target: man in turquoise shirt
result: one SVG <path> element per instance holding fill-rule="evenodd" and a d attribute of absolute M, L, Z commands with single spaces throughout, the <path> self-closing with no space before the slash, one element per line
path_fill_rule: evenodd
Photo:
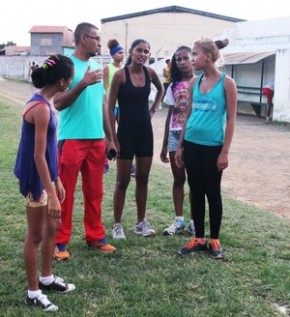
<path fill-rule="evenodd" d="M 108 118 L 108 114 L 105 105 L 106 101 L 105 92 L 102 81 L 103 74 L 99 64 L 90 58 L 98 54 L 101 46 L 98 28 L 90 23 L 81 23 L 77 26 L 74 34 L 76 47 L 71 58 L 74 64 L 75 71 L 73 80 L 67 91 L 56 96 L 54 102 L 56 109 L 60 111 L 59 133 L 58 137 L 59 145 L 59 171 L 66 193 L 66 198 L 62 204 L 61 225 L 56 237 L 56 244 L 55 257 L 60 260 L 70 258 L 67 249 L 67 245 L 70 239 L 72 228 L 72 219 L 75 188 L 79 172 L 82 176 L 82 186 L 84 201 L 84 216 L 85 238 L 87 245 L 94 249 L 110 253 L 115 252 L 116 248 L 109 244 L 105 238 L 105 232 L 102 222 L 103 176 L 103 171 L 106 147 L 104 137 L 108 140 L 107 148 L 116 150 Z"/>

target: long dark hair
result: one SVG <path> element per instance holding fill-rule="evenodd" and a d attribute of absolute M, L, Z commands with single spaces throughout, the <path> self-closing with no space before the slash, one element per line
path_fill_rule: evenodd
<path fill-rule="evenodd" d="M 179 68 L 177 67 L 176 56 L 179 52 L 184 50 L 185 51 L 189 53 L 193 52 L 192 51 L 190 47 L 186 46 L 179 46 L 173 55 L 171 59 L 170 74 L 170 81 L 172 82 L 172 86 L 171 89 L 173 90 L 178 82 L 182 80 L 182 77 L 183 75 Z"/>
<path fill-rule="evenodd" d="M 71 59 L 62 55 L 58 54 L 56 55 L 52 55 L 46 60 L 42 66 L 37 68 L 33 71 L 31 76 L 33 85 L 37 88 L 42 88 L 45 86 L 49 86 L 54 85 L 57 81 L 61 79 L 68 80 L 72 76 L 73 72 L 73 63 Z"/>

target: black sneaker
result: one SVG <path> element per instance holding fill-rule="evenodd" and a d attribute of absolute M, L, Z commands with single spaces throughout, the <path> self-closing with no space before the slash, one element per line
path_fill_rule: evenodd
<path fill-rule="evenodd" d="M 209 244 L 209 250 L 211 257 L 216 259 L 220 259 L 224 258 L 224 253 L 222 248 L 218 239 L 212 239 Z"/>
<path fill-rule="evenodd" d="M 184 246 L 178 251 L 179 254 L 184 255 L 190 254 L 194 252 L 200 253 L 198 252 L 203 252 L 207 251 L 207 244 L 205 239 L 201 238 L 194 238 Z"/>
<path fill-rule="evenodd" d="M 39 281 L 39 286 L 40 290 L 47 291 L 54 291 L 58 293 L 67 293 L 74 290 L 75 289 L 75 285 L 74 284 L 70 284 L 64 283 L 64 281 L 63 279 L 56 276 L 55 277 L 54 281 L 50 284 L 46 285 L 44 284 Z"/>
<path fill-rule="evenodd" d="M 30 299 L 32 298 L 27 297 L 25 301 L 25 304 L 30 307 L 38 307 L 42 308 L 42 310 L 47 312 L 52 311 L 58 311 L 58 307 L 49 301 L 46 295 L 42 294 L 36 298 Z"/>

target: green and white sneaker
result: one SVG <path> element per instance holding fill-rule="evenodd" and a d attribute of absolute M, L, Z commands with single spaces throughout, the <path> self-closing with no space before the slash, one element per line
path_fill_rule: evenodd
<path fill-rule="evenodd" d="M 195 227 L 193 221 L 190 221 L 189 225 L 188 226 L 188 231 L 189 235 L 193 236 L 194 238 L 195 234 Z"/>
<path fill-rule="evenodd" d="M 176 220 L 176 221 L 167 228 L 164 230 L 163 234 L 165 235 L 169 235 L 182 234 L 182 233 L 185 228 L 185 223 L 181 221 Z"/>

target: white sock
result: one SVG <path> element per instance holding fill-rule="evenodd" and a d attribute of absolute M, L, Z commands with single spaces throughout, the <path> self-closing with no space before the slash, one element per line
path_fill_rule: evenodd
<path fill-rule="evenodd" d="M 176 216 L 176 221 L 180 222 L 184 222 L 184 217 L 182 216 Z"/>
<path fill-rule="evenodd" d="M 194 224 L 193 223 L 193 220 L 191 218 L 190 223 Z"/>
<path fill-rule="evenodd" d="M 42 284 L 47 285 L 52 284 L 55 278 L 54 279 L 54 275 L 50 275 L 52 276 L 48 276 L 44 277 L 40 276 L 39 280 Z"/>
<path fill-rule="evenodd" d="M 28 291 L 27 293 L 29 298 L 32 299 L 39 297 L 42 293 L 41 290 L 33 291 L 28 290 Z"/>

